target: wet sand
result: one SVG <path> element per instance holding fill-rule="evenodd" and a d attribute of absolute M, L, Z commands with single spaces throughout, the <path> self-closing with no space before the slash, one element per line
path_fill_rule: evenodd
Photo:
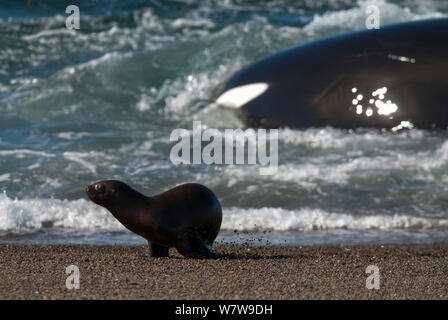
<path fill-rule="evenodd" d="M 172 248 L 170 258 L 143 258 L 138 254 L 147 253 L 147 247 L 141 246 L 42 245 L 0 245 L 0 299 L 444 299 L 448 299 L 448 244 L 434 247 L 420 246 L 278 246 L 255 247 L 239 246 L 216 246 L 215 251 L 227 255 L 222 259 L 212 260 L 184 259 Z M 70 265 L 76 265 L 80 271 L 80 289 L 67 290 L 66 285 L 66 268 Z M 370 265 L 377 265 L 380 273 L 380 286 L 379 290 L 366 288 L 366 268 Z"/>

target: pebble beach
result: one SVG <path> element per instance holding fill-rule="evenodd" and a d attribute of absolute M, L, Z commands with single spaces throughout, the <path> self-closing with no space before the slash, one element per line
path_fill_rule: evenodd
<path fill-rule="evenodd" d="M 219 259 L 185 259 L 172 248 L 169 258 L 145 258 L 140 255 L 149 253 L 146 246 L 46 245 L 0 245 L 0 299 L 213 299 L 272 299 L 276 300 L 323 299 L 448 299 L 448 252 L 446 244 L 434 246 L 277 246 L 239 246 L 219 245 L 214 250 L 224 256 Z M 79 289 L 67 289 L 66 284 L 66 268 L 71 265 L 78 266 L 80 276 Z M 370 265 L 377 266 L 379 271 L 379 289 L 366 289 L 367 274 L 365 269 Z"/>

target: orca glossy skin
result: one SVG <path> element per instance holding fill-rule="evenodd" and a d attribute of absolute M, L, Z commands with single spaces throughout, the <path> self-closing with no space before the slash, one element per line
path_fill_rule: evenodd
<path fill-rule="evenodd" d="M 238 109 L 244 120 L 251 125 L 255 123 L 270 127 L 283 126 L 298 128 L 329 126 L 340 128 L 372 127 L 379 128 L 397 128 L 406 127 L 431 128 L 435 127 L 444 128 L 448 127 L 448 18 L 441 18 L 386 26 L 376 30 L 368 30 L 345 34 L 311 42 L 279 52 L 247 67 L 234 74 L 217 92 L 216 101 L 223 106 Z"/>

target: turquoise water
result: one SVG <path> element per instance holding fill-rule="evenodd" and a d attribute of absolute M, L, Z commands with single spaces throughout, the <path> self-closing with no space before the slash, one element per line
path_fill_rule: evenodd
<path fill-rule="evenodd" d="M 448 234 L 447 192 L 448 146 L 446 132 L 432 132 L 415 129 L 397 134 L 370 130 L 351 132 L 329 128 L 294 130 L 286 128 L 279 130 L 279 168 L 274 176 L 259 176 L 259 166 L 217 165 L 173 165 L 169 158 L 171 148 L 170 133 L 177 128 L 192 130 L 192 120 L 199 120 L 207 127 L 222 129 L 244 127 L 232 111 L 220 109 L 209 100 L 214 88 L 243 66 L 288 47 L 323 37 L 364 28 L 366 6 L 373 3 L 380 7 L 382 24 L 443 16 L 448 15 L 448 4 L 438 1 L 298 1 L 153 1 L 73 1 L 80 9 L 80 30 L 65 29 L 65 5 L 60 1 L 0 1 L 0 190 L 0 242 L 133 244 L 145 242 L 122 228 L 106 211 L 87 200 L 83 190 L 91 181 L 120 178 L 145 194 L 158 193 L 184 182 L 194 181 L 205 184 L 217 194 L 224 208 L 223 230 L 219 241 L 247 241 L 255 234 L 262 237 L 262 243 L 313 244 L 338 243 L 426 243 L 446 242 Z"/>

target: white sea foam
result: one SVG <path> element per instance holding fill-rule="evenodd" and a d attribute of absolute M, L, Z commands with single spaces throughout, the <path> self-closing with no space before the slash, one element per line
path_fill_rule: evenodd
<path fill-rule="evenodd" d="M 364 132 L 347 132 L 343 130 L 336 129 L 329 127 L 323 128 L 312 128 L 305 130 L 296 130 L 287 128 L 279 130 L 279 140 L 287 144 L 323 150 L 330 149 L 339 149 L 361 147 L 394 147 L 405 144 L 414 144 L 421 141 L 427 137 L 427 132 L 420 130 L 414 130 L 402 132 L 398 134 L 385 133 L 383 134 L 379 133 L 378 130 L 368 130 Z"/>
<path fill-rule="evenodd" d="M 100 65 L 107 63 L 115 62 L 132 56 L 132 52 L 122 53 L 113 52 L 111 53 L 107 53 L 98 58 L 93 59 L 81 64 L 74 66 L 67 67 L 63 72 L 70 74 L 75 74 L 75 73 L 85 69 L 93 69 Z"/>
<path fill-rule="evenodd" d="M 104 209 L 86 200 L 82 199 L 70 201 L 66 200 L 50 199 L 11 199 L 4 193 L 0 195 L 0 231 L 18 232 L 38 230 L 46 226 L 51 226 L 55 228 L 75 229 L 120 229 L 122 228 L 116 219 Z"/>
<path fill-rule="evenodd" d="M 87 132 L 61 132 L 56 134 L 55 135 L 55 136 L 61 139 L 68 140 L 77 140 L 82 139 L 87 137 L 92 136 L 92 134 Z"/>
<path fill-rule="evenodd" d="M 299 130 L 283 129 L 279 130 L 279 167 L 276 174 L 270 177 L 256 176 L 256 166 L 228 166 L 223 170 L 225 175 L 238 178 L 228 180 L 230 181 L 250 179 L 255 176 L 260 180 L 272 180 L 282 182 L 292 182 L 307 188 L 314 187 L 324 184 L 335 184 L 344 185 L 354 176 L 370 178 L 381 173 L 400 173 L 409 179 L 427 181 L 435 180 L 448 181 L 448 176 L 443 174 L 443 169 L 448 166 L 448 143 L 435 137 L 428 136 L 428 132 L 417 130 L 396 134 L 373 131 L 349 134 L 340 130 L 329 128 L 318 129 Z M 197 175 L 198 179 L 203 177 Z M 420 144 L 417 150 L 414 149 Z"/>
<path fill-rule="evenodd" d="M 382 0 L 362 0 L 357 2 L 358 6 L 345 10 L 330 12 L 320 15 L 316 14 L 311 22 L 305 26 L 304 31 L 308 34 L 314 36 L 319 36 L 331 34 L 335 32 L 361 30 L 365 29 L 366 13 L 367 6 L 374 5 L 380 9 L 380 19 L 381 26 L 393 23 L 434 18 L 439 18 L 447 15 L 433 10 L 433 8 L 427 8 L 421 7 L 419 12 L 413 12 L 408 7 L 404 7 Z"/>
<path fill-rule="evenodd" d="M 84 152 L 67 151 L 63 153 L 64 158 L 71 161 L 75 162 L 79 164 L 93 173 L 96 173 L 97 169 L 97 165 L 95 163 L 99 161 L 103 161 L 107 160 L 110 161 L 116 159 L 116 157 L 102 152 L 92 151 Z"/>
<path fill-rule="evenodd" d="M 241 61 L 233 61 L 232 66 L 226 66 L 222 65 L 211 72 L 208 71 L 196 74 L 192 74 L 178 78 L 165 80 L 163 84 L 158 88 L 152 88 L 141 95 L 136 107 L 139 111 L 144 112 L 150 110 L 153 105 L 162 102 L 165 106 L 163 112 L 172 119 L 182 119 L 186 116 L 191 116 L 196 110 L 192 105 L 193 101 L 204 100 L 209 100 L 211 92 L 222 80 L 226 75 L 230 74 L 242 65 Z M 211 103 L 207 108 L 212 108 L 214 107 Z M 208 111 L 204 109 L 203 113 Z"/>
<path fill-rule="evenodd" d="M 8 181 L 9 180 L 11 175 L 8 173 L 4 173 L 6 174 L 0 174 L 0 182 L 4 181 Z"/>
<path fill-rule="evenodd" d="M 306 208 L 295 210 L 289 210 L 278 208 L 243 209 L 239 208 L 229 208 L 224 210 L 222 228 L 226 230 L 237 230 L 241 231 L 250 230 L 300 231 L 325 230 L 343 229 L 344 230 L 364 230 L 377 229 L 382 230 L 405 229 L 419 229 L 442 228 L 448 227 L 448 219 L 435 219 L 412 216 L 403 214 L 387 215 L 380 214 L 376 215 L 360 216 L 329 212 L 319 209 Z"/>
<path fill-rule="evenodd" d="M 183 18 L 179 18 L 175 20 L 172 22 L 172 26 L 177 29 L 181 28 L 190 27 L 196 27 L 208 29 L 213 28 L 216 26 L 213 22 L 212 20 L 205 18 L 199 18 L 195 18 L 187 19 Z"/>
<path fill-rule="evenodd" d="M 362 216 L 356 216 L 348 214 L 328 212 L 320 209 L 305 208 L 294 210 L 290 210 L 279 208 L 269 208 L 247 209 L 232 207 L 223 209 L 223 216 L 222 229 L 246 231 L 259 230 L 293 231 L 332 230 L 367 230 L 376 229 L 383 230 L 406 229 L 414 229 L 423 230 L 448 227 L 448 219 L 430 217 L 426 218 L 403 214 L 388 215 L 382 214 Z M 125 230 L 123 226 L 106 210 L 89 201 L 82 199 L 74 200 L 44 199 L 12 199 L 4 193 L 0 195 L 0 231 L 16 233 L 39 230 L 46 227 L 73 230 Z"/>
<path fill-rule="evenodd" d="M 21 36 L 23 40 L 30 41 L 38 39 L 42 37 L 51 37 L 65 35 L 76 35 L 76 32 L 70 30 L 66 28 L 62 28 L 60 29 L 53 29 L 40 31 L 34 34 Z"/>
<path fill-rule="evenodd" d="M 54 155 L 42 151 L 38 151 L 27 149 L 14 149 L 12 150 L 0 150 L 0 156 L 14 156 L 17 158 L 34 157 L 32 156 L 45 157 L 53 157 Z"/>

